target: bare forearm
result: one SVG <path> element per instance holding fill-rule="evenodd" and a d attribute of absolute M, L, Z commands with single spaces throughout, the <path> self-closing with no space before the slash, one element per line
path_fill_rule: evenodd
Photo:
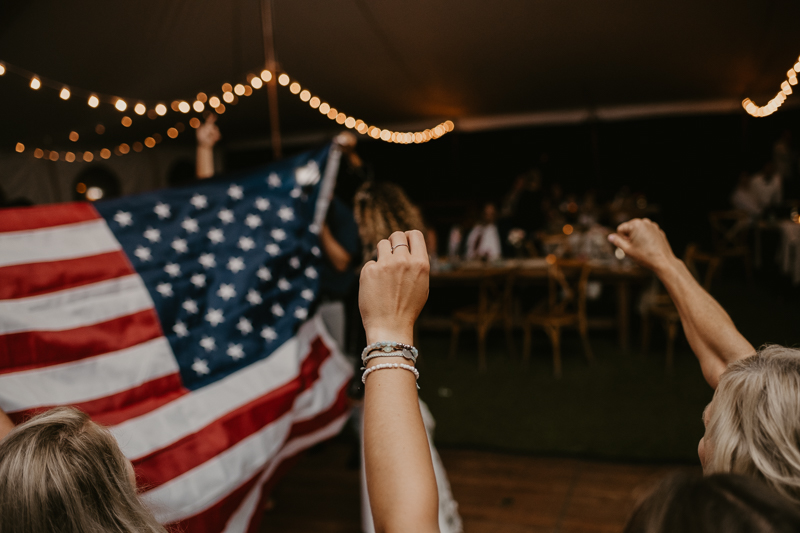
<path fill-rule="evenodd" d="M 340 272 L 347 270 L 351 263 L 352 257 L 350 253 L 342 246 L 336 240 L 326 224 L 322 230 L 320 236 L 321 245 L 325 255 L 336 270 Z"/>
<path fill-rule="evenodd" d="M 438 491 L 426 434 L 419 406 L 415 377 L 411 372 L 401 369 L 386 369 L 373 372 L 368 376 L 365 394 L 364 432 L 365 446 L 365 459 L 368 491 L 376 532 L 438 532 Z M 369 361 L 369 365 L 394 362 L 408 364 L 408 360 L 400 358 L 379 358 Z M 367 340 L 373 342 L 380 340 L 396 340 L 410 343 L 410 339 L 388 338 L 383 339 L 372 338 Z"/>
<path fill-rule="evenodd" d="M 198 178 L 203 179 L 211 177 L 214 175 L 214 167 L 213 148 L 205 146 L 198 145 L 196 155 L 196 174 Z"/>
<path fill-rule="evenodd" d="M 0 410 L 0 441 L 14 428 L 14 424 L 6 414 L 4 411 Z"/>
<path fill-rule="evenodd" d="M 755 353 L 755 349 L 740 333 L 727 313 L 712 296 L 699 285 L 682 261 L 674 259 L 656 272 L 669 293 L 678 310 L 687 338 L 700 363 L 705 379 L 715 389 L 720 376 L 731 362 L 747 357 Z"/>

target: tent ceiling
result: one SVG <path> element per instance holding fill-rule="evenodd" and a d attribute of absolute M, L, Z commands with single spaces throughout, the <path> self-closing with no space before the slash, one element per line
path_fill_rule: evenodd
<path fill-rule="evenodd" d="M 763 103 L 775 93 L 800 50 L 795 24 L 800 18 L 800 2 L 785 0 L 764 1 L 630 0 L 402 0 L 274 0 L 276 53 L 281 66 L 311 91 L 344 112 L 377 125 L 405 123 L 435 124 L 442 119 L 646 103 L 753 98 Z M 247 73 L 259 71 L 264 62 L 258 0 L 139 0 L 135 2 L 26 0 L 0 3 L 0 59 L 42 75 L 78 87 L 127 97 L 166 100 L 191 98 L 197 91 L 219 92 L 220 83 L 243 81 Z M 81 101 L 60 102 L 53 90 L 31 91 L 23 80 L 8 75 L 0 79 L 3 125 L 0 142 L 6 150 L 19 140 L 31 145 L 50 142 L 57 148 L 70 130 L 89 131 L 99 122 L 113 125 L 104 140 L 85 135 L 81 142 L 116 142 L 167 128 L 176 115 L 153 122 L 140 118 L 129 131 L 118 125 L 120 114 L 110 108 L 91 110 Z M 262 89 L 221 117 L 227 139 L 268 135 L 266 92 Z M 281 87 L 279 93 L 282 130 L 289 135 L 330 129 L 333 124 Z"/>

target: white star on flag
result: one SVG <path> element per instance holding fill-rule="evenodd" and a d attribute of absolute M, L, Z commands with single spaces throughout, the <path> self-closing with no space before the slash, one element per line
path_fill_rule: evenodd
<path fill-rule="evenodd" d="M 154 212 L 158 215 L 159 219 L 165 219 L 171 216 L 171 210 L 169 205 L 161 202 L 159 202 L 154 208 Z"/>
<path fill-rule="evenodd" d="M 195 358 L 191 368 L 199 375 L 205 375 L 210 373 L 207 361 L 203 359 Z"/>
<path fill-rule="evenodd" d="M 270 203 L 268 199 L 262 198 L 260 197 L 256 199 L 255 204 L 256 208 L 260 211 L 265 211 L 270 208 Z"/>
<path fill-rule="evenodd" d="M 188 328 L 183 322 L 179 321 L 173 326 L 173 330 L 179 338 L 188 336 Z"/>
<path fill-rule="evenodd" d="M 295 317 L 301 320 L 303 320 L 307 318 L 308 314 L 308 310 L 304 308 L 297 308 L 294 313 Z"/>
<path fill-rule="evenodd" d="M 184 239 L 177 238 L 172 241 L 171 246 L 177 253 L 186 253 L 188 250 L 188 242 Z"/>
<path fill-rule="evenodd" d="M 153 243 L 160 242 L 161 238 L 161 233 L 159 229 L 155 229 L 149 226 L 143 235 L 149 242 Z"/>
<path fill-rule="evenodd" d="M 312 279 L 316 279 L 318 275 L 317 270 L 313 267 L 309 267 L 305 270 L 305 274 L 308 278 Z"/>
<path fill-rule="evenodd" d="M 290 196 L 293 198 L 299 198 L 301 195 L 301 189 L 296 187 L 290 192 Z"/>
<path fill-rule="evenodd" d="M 255 243 L 252 238 L 243 236 L 239 240 L 237 246 L 241 249 L 246 252 L 254 248 L 255 248 Z"/>
<path fill-rule="evenodd" d="M 240 319 L 236 326 L 236 328 L 240 331 L 242 335 L 246 335 L 252 332 L 253 329 L 252 324 L 248 319 L 244 317 L 240 317 Z"/>
<path fill-rule="evenodd" d="M 256 214 L 248 214 L 245 220 L 245 224 L 252 229 L 256 229 L 258 227 L 262 225 L 262 221 L 261 217 Z"/>
<path fill-rule="evenodd" d="M 190 314 L 196 314 L 198 311 L 198 306 L 196 301 L 191 299 L 186 299 L 182 304 L 182 308 Z"/>
<path fill-rule="evenodd" d="M 263 300 L 260 294 L 255 289 L 251 289 L 246 296 L 247 301 L 252 305 L 256 305 L 261 304 Z"/>
<path fill-rule="evenodd" d="M 279 210 L 277 214 L 279 218 L 285 222 L 289 221 L 294 219 L 294 213 L 292 208 L 285 206 Z"/>
<path fill-rule="evenodd" d="M 289 290 L 291 287 L 291 283 L 286 280 L 285 278 L 281 278 L 278 282 L 277 285 L 280 290 L 285 291 Z"/>
<path fill-rule="evenodd" d="M 206 276 L 203 274 L 196 274 L 191 276 L 190 280 L 193 285 L 198 288 L 203 288 L 206 284 Z"/>
<path fill-rule="evenodd" d="M 171 297 L 173 294 L 172 285 L 169 283 L 162 283 L 156 286 L 156 290 L 164 297 Z"/>
<path fill-rule="evenodd" d="M 226 352 L 227 355 L 231 357 L 235 360 L 239 360 L 245 356 L 243 349 L 242 344 L 236 344 L 230 343 Z"/>
<path fill-rule="evenodd" d="M 151 252 L 149 248 L 140 246 L 134 251 L 134 255 L 142 261 L 147 261 L 151 259 Z"/>
<path fill-rule="evenodd" d="M 245 269 L 245 265 L 241 257 L 231 257 L 228 262 L 227 268 L 235 274 Z"/>
<path fill-rule="evenodd" d="M 271 310 L 274 315 L 279 317 L 284 316 L 285 312 L 281 305 L 277 303 L 276 303 L 272 306 Z"/>
<path fill-rule="evenodd" d="M 207 313 L 205 317 L 206 321 L 207 321 L 214 327 L 218 326 L 220 323 L 224 322 L 224 318 L 222 310 L 210 308 Z"/>
<path fill-rule="evenodd" d="M 181 224 L 182 228 L 189 233 L 194 233 L 199 230 L 199 226 L 197 220 L 192 218 L 187 217 Z"/>
<path fill-rule="evenodd" d="M 226 302 L 237 295 L 233 284 L 221 284 L 216 294 Z"/>
<path fill-rule="evenodd" d="M 281 251 L 279 246 L 274 243 L 273 243 L 266 245 L 265 250 L 265 251 L 272 256 L 276 256 L 280 254 Z"/>
<path fill-rule="evenodd" d="M 277 228 L 278 229 L 273 229 L 270 234 L 273 239 L 279 242 L 280 242 L 286 239 L 286 233 L 283 229 Z"/>
<path fill-rule="evenodd" d="M 267 267 L 263 266 L 258 269 L 257 273 L 257 277 L 262 280 L 264 281 L 268 281 L 272 279 L 272 276 L 270 271 Z"/>
<path fill-rule="evenodd" d="M 190 199 L 190 203 L 197 209 L 201 209 L 206 208 L 208 204 L 206 196 L 198 194 L 196 194 Z"/>
<path fill-rule="evenodd" d="M 243 191 L 242 187 L 234 184 L 228 188 L 227 193 L 232 199 L 236 200 L 240 200 L 243 196 Z"/>
<path fill-rule="evenodd" d="M 216 267 L 215 255 L 211 253 L 204 253 L 199 256 L 198 262 L 206 269 Z"/>
<path fill-rule="evenodd" d="M 207 236 L 212 243 L 218 244 L 224 241 L 224 234 L 222 230 L 216 228 L 212 228 L 207 234 Z"/>
<path fill-rule="evenodd" d="M 290 266 L 295 269 L 299 269 L 301 265 L 301 263 L 298 257 L 292 257 L 289 261 Z"/>
<path fill-rule="evenodd" d="M 304 289 L 301 293 L 301 297 L 311 302 L 314 298 L 314 292 L 310 289 Z"/>
<path fill-rule="evenodd" d="M 204 336 L 199 343 L 201 347 L 205 349 L 208 353 L 216 348 L 216 343 L 214 337 Z"/>
<path fill-rule="evenodd" d="M 169 263 L 165 265 L 164 270 L 170 277 L 176 277 L 180 275 L 181 271 L 179 265 L 175 263 Z"/>
<path fill-rule="evenodd" d="M 122 227 L 126 227 L 132 224 L 132 217 L 130 212 L 118 211 L 114 216 L 114 220 Z"/>
<path fill-rule="evenodd" d="M 316 246 L 315 246 L 311 248 L 311 250 L 312 254 L 318 257 L 321 256 L 321 250 Z"/>
<path fill-rule="evenodd" d="M 273 328 L 268 327 L 264 327 L 261 332 L 260 334 L 262 337 L 268 341 L 272 341 L 276 339 L 277 339 L 277 334 Z"/>
<path fill-rule="evenodd" d="M 272 172 L 268 177 L 267 182 L 269 186 L 274 188 L 276 187 L 280 187 L 282 183 L 279 177 L 276 173 Z"/>
<path fill-rule="evenodd" d="M 228 224 L 234 221 L 234 216 L 232 211 L 228 209 L 219 210 L 218 217 L 224 224 Z"/>

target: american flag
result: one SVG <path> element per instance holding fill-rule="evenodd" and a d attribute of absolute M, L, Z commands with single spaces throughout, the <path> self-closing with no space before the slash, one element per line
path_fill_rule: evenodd
<path fill-rule="evenodd" d="M 160 521 L 190 532 L 255 532 L 271 485 L 299 452 L 338 433 L 347 418 L 346 387 L 353 370 L 312 311 L 318 293 L 321 258 L 318 235 L 338 167 L 339 149 L 335 145 L 290 159 L 257 172 L 90 205 L 75 203 L 0 211 L 0 406 L 17 422 L 51 406 L 74 405 L 89 413 L 95 421 L 109 426 L 126 456 L 132 459 L 143 497 Z"/>

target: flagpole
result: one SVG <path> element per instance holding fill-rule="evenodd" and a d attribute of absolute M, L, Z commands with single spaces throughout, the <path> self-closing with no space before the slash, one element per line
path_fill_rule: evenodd
<path fill-rule="evenodd" d="M 262 32 L 266 65 L 266 69 L 272 74 L 272 78 L 267 82 L 267 86 L 271 132 L 271 143 L 275 160 L 281 159 L 282 155 L 282 151 L 277 94 L 277 83 L 278 73 L 276 67 L 276 63 L 274 42 L 272 0 L 261 0 Z"/>

